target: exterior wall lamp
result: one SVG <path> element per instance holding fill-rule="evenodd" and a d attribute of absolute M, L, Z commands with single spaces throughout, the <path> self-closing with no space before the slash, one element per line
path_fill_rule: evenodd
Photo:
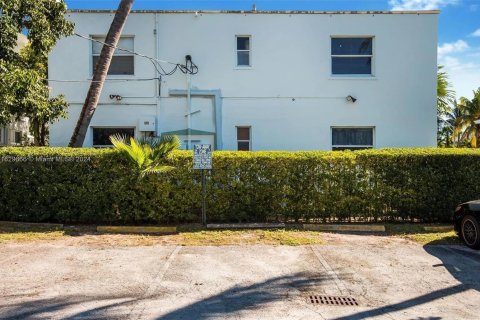
<path fill-rule="evenodd" d="M 122 96 L 118 95 L 110 94 L 109 97 L 111 100 L 115 100 L 114 99 L 118 101 L 121 101 L 122 100 Z"/>
<path fill-rule="evenodd" d="M 346 100 L 349 102 L 354 103 L 358 100 L 357 99 L 350 95 L 349 94 L 346 98 Z"/>

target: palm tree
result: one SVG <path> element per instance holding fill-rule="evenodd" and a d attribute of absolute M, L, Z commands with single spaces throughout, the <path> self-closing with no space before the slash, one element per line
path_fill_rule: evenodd
<path fill-rule="evenodd" d="M 109 30 L 94 72 L 93 78 L 78 120 L 69 144 L 70 147 L 82 147 L 88 127 L 96 109 L 107 73 L 110 65 L 113 54 L 120 38 L 121 33 L 126 20 L 131 10 L 134 0 L 121 0 Z"/>
<path fill-rule="evenodd" d="M 127 142 L 127 138 L 119 135 L 114 135 L 109 138 L 115 148 L 125 156 L 134 166 L 140 178 L 142 178 L 149 174 L 168 172 L 174 168 L 166 165 L 164 163 L 169 153 L 179 148 L 181 144 L 179 138 L 176 136 L 165 136 L 161 138 L 145 138 L 138 140 L 132 137 Z"/>
<path fill-rule="evenodd" d="M 471 147 L 480 147 L 480 130 L 475 122 L 475 121 L 480 119 L 480 88 L 477 89 L 473 91 L 473 98 L 474 99 L 470 100 L 464 97 L 461 97 L 458 104 L 458 108 L 460 108 L 462 113 L 461 122 L 460 124 L 463 130 L 460 141 L 470 142 L 469 143 Z"/>
<path fill-rule="evenodd" d="M 451 89 L 451 84 L 448 80 L 448 76 L 446 72 L 441 69 L 445 68 L 439 64 L 437 71 L 437 113 L 440 115 L 446 112 L 451 111 L 450 103 L 455 99 L 455 91 Z"/>
<path fill-rule="evenodd" d="M 462 146 L 461 138 L 462 130 L 463 109 L 459 108 L 456 101 L 453 101 L 451 110 L 444 113 L 442 117 L 439 117 L 439 125 L 438 146 L 443 147 L 458 147 Z"/>
<path fill-rule="evenodd" d="M 451 105 L 455 100 L 455 92 L 451 89 L 451 85 L 448 80 L 448 76 L 446 72 L 442 70 L 444 66 L 438 66 L 437 73 L 437 142 L 438 146 L 442 146 L 449 147 L 450 145 L 449 135 L 451 128 L 448 124 L 447 120 L 451 114 L 449 115 L 452 111 Z"/>

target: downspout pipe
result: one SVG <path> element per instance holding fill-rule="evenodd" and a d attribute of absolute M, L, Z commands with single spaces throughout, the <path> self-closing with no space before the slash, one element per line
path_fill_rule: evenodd
<path fill-rule="evenodd" d="M 154 67 L 155 78 L 157 78 L 155 81 L 155 90 L 154 88 L 155 94 L 156 103 L 155 110 L 155 136 L 160 136 L 159 122 L 160 114 L 160 108 L 161 86 L 161 76 L 158 71 Z M 154 38 L 154 47 L 155 53 L 154 55 L 156 59 L 159 59 L 159 54 L 158 27 L 157 12 L 154 15 L 154 32 L 153 30 Z"/>
<path fill-rule="evenodd" d="M 192 126 L 191 119 L 192 108 L 191 99 L 191 75 L 188 71 L 186 74 L 187 84 L 187 133 L 187 150 L 193 149 L 192 148 L 190 144 L 191 144 L 191 130 Z"/>

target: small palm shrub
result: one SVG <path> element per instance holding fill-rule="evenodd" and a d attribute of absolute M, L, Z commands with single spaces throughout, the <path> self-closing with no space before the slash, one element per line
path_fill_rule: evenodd
<path fill-rule="evenodd" d="M 145 138 L 137 139 L 130 137 L 129 142 L 126 137 L 119 135 L 114 135 L 109 137 L 114 147 L 118 151 L 133 164 L 140 178 L 142 178 L 149 174 L 157 174 L 166 172 L 175 168 L 171 166 L 165 165 L 165 160 L 169 153 L 179 148 L 181 144 L 179 138 L 176 136 L 163 136 L 160 138 L 155 137 L 151 138 Z"/>

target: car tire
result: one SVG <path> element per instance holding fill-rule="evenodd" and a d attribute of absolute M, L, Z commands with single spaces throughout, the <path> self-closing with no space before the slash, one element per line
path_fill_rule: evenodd
<path fill-rule="evenodd" d="M 460 228 L 461 237 L 467 246 L 473 249 L 480 249 L 480 226 L 477 218 L 472 215 L 466 215 L 462 220 Z"/>

